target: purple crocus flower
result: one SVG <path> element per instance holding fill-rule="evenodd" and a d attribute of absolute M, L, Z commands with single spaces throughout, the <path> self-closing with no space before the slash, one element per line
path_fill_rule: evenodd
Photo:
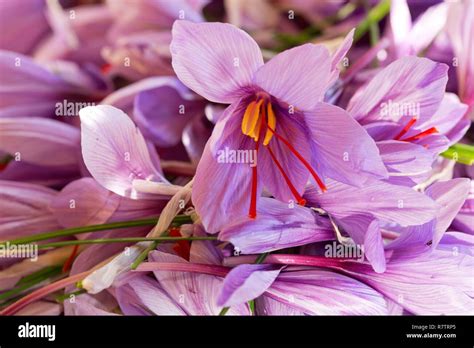
<path fill-rule="evenodd" d="M 219 120 L 207 145 L 197 170 L 193 192 L 193 202 L 208 232 L 215 233 L 230 219 L 248 214 L 253 219 L 257 214 L 257 202 L 263 187 L 280 200 L 286 202 L 292 200 L 304 204 L 301 196 L 310 175 L 319 186 L 321 190 L 325 190 L 324 180 L 329 177 L 362 186 L 370 177 L 385 178 L 387 173 L 373 141 L 362 128 L 342 109 L 322 102 L 326 89 L 338 77 L 337 65 L 349 47 L 351 40 L 351 34 L 332 57 L 324 46 L 308 44 L 283 52 L 264 65 L 259 48 L 250 36 L 231 25 L 219 23 L 193 23 L 185 21 L 176 21 L 173 27 L 173 40 L 171 44 L 172 62 L 178 78 L 189 88 L 211 101 L 230 105 Z M 223 164 L 218 162 L 218 151 L 227 149 L 257 154 L 258 165 L 252 167 L 247 164 Z"/>
<path fill-rule="evenodd" d="M 375 140 L 380 151 L 381 156 L 389 172 L 390 182 L 412 186 L 429 176 L 436 156 L 454 143 L 460 140 L 467 130 L 470 122 L 465 115 L 468 106 L 461 103 L 455 95 L 445 93 L 447 78 L 447 66 L 424 58 L 412 57 L 404 57 L 392 63 L 377 73 L 369 83 L 357 91 L 350 101 L 347 110 L 368 132 Z"/>

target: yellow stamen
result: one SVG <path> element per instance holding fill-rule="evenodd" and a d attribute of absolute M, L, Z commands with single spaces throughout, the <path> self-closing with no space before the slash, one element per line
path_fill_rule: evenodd
<path fill-rule="evenodd" d="M 258 122 L 260 118 L 260 108 L 263 102 L 263 98 L 257 102 L 255 100 L 249 104 L 244 114 L 241 127 L 243 134 L 247 135 L 257 140 L 260 126 L 260 122 Z"/>
<path fill-rule="evenodd" d="M 275 131 L 276 128 L 276 118 L 272 108 L 271 103 L 267 103 L 267 121 L 268 127 Z M 267 129 L 263 143 L 264 146 L 268 145 L 273 136 L 273 132 L 268 129 Z"/>

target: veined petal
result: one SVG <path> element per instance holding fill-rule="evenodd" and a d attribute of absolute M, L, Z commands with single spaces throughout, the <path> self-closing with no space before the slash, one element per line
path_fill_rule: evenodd
<path fill-rule="evenodd" d="M 232 104 L 226 111 L 224 115 L 219 119 L 205 148 L 196 172 L 192 195 L 192 200 L 205 228 L 208 233 L 216 233 L 225 225 L 237 218 L 247 216 L 251 200 L 252 168 L 249 163 L 236 163 L 236 151 L 240 150 L 249 151 L 255 151 L 255 141 L 241 133 L 241 114 L 243 110 L 242 106 Z M 261 184 L 257 184 L 257 203 L 261 190 Z M 234 161 L 231 160 L 234 153 Z M 232 181 L 232 185 L 227 184 Z"/>
<path fill-rule="evenodd" d="M 318 216 L 309 209 L 295 205 L 290 206 L 280 202 L 275 199 L 265 198 L 261 198 L 258 207 L 258 213 L 256 219 L 243 218 L 225 226 L 219 236 L 219 240 L 230 241 L 238 251 L 246 254 L 267 252 L 306 244 L 326 240 L 332 240 L 334 237 L 334 233 L 328 220 Z"/>
<path fill-rule="evenodd" d="M 444 64 L 438 63 L 425 58 L 421 58 L 410 56 L 395 61 L 381 71 L 359 92 L 350 100 L 347 110 L 354 118 L 363 124 L 381 120 L 405 123 L 413 117 L 418 117 L 420 123 L 425 122 L 436 112 L 443 98 L 447 80 L 447 73 L 448 67 Z"/>
<path fill-rule="evenodd" d="M 186 272 L 164 271 L 159 270 L 153 272 L 162 287 L 173 300 L 177 302 L 188 315 L 218 315 L 222 307 L 217 304 L 217 300 L 223 280 L 219 277 L 211 275 Z M 149 254 L 150 259 L 156 262 L 182 262 L 186 263 L 187 261 L 175 255 L 159 251 L 155 251 Z M 249 311 L 245 305 L 232 306 L 228 313 L 230 315 L 248 315 Z"/>
<path fill-rule="evenodd" d="M 283 272 L 266 292 L 263 297 L 268 297 L 284 304 L 299 312 L 303 312 L 309 315 L 382 315 L 387 313 L 386 302 L 382 295 L 370 287 L 352 278 L 330 271 L 316 269 L 302 270 L 293 270 L 289 267 Z M 269 313 L 275 315 L 281 313 Z"/>
<path fill-rule="evenodd" d="M 180 142 L 184 128 L 195 116 L 204 116 L 204 101 L 185 87 L 178 81 L 176 80 L 159 87 L 142 91 L 136 96 L 134 103 L 134 120 L 146 138 L 158 146 L 164 147 L 168 147 L 176 145 Z"/>
<path fill-rule="evenodd" d="M 86 166 L 96 180 L 104 187 L 122 196 L 133 198 L 159 198 L 159 196 L 140 193 L 133 188 L 132 182 L 136 179 L 149 180 L 161 182 L 167 182 L 153 164 L 146 143 L 142 135 L 127 115 L 120 110 L 108 105 L 83 108 L 80 112 L 82 135 L 82 152 Z"/>
<path fill-rule="evenodd" d="M 268 288 L 274 282 L 281 270 L 271 265 L 243 264 L 232 269 L 226 276 L 222 285 L 222 289 L 218 299 L 218 304 L 227 307 L 242 304 L 254 299 L 263 294 Z"/>
<path fill-rule="evenodd" d="M 255 41 L 245 32 L 229 24 L 219 23 L 193 23 L 182 20 L 174 21 L 172 32 L 173 36 L 170 48 L 172 55 L 172 65 L 179 79 L 189 88 L 211 101 L 219 103 L 231 103 L 239 99 L 243 92 L 244 88 L 252 84 L 252 78 L 256 70 L 263 65 L 263 59 L 259 48 Z"/>
<path fill-rule="evenodd" d="M 318 102 L 322 101 L 331 76 L 331 60 L 327 48 L 322 45 L 307 44 L 284 51 L 273 58 L 258 70 L 255 75 L 254 82 L 264 90 L 280 100 L 299 109 L 304 111 L 313 109 Z"/>
<path fill-rule="evenodd" d="M 120 203 L 120 197 L 114 194 L 100 185 L 93 178 L 83 178 L 72 182 L 63 188 L 59 194 L 54 198 L 49 206 L 60 224 L 66 228 L 99 224 L 105 223 L 114 214 Z"/>
<path fill-rule="evenodd" d="M 382 221 L 404 225 L 418 225 L 429 221 L 434 218 L 438 208 L 437 204 L 429 197 L 410 188 L 391 184 L 381 181 L 373 181 L 360 188 L 333 181 L 329 181 L 327 186 L 328 190 L 324 194 L 319 194 L 317 188 L 312 186 L 306 190 L 304 197 L 310 205 L 321 207 L 335 217 L 340 218 L 351 215 L 356 215 L 364 213 L 370 213 Z"/>
<path fill-rule="evenodd" d="M 288 184 L 286 183 L 283 175 L 277 166 L 275 160 L 280 164 L 284 172 L 299 195 L 302 195 L 310 174 L 308 170 L 286 145 L 280 141 L 274 136 L 267 147 L 260 147 L 258 155 L 258 166 L 264 186 L 275 198 L 283 202 L 288 203 L 291 201 L 298 203 Z M 298 118 L 294 115 L 279 113 L 277 115 L 277 133 L 286 139 L 290 139 L 292 147 L 309 163 L 311 159 L 310 149 L 308 146 L 309 139 L 306 131 L 303 117 Z M 271 151 L 275 159 L 273 159 L 269 151 Z"/>
<path fill-rule="evenodd" d="M 386 263 L 384 251 L 384 246 L 380 229 L 379 221 L 370 214 L 359 214 L 350 216 L 337 220 L 344 229 L 352 238 L 357 245 L 364 247 L 364 254 L 371 264 L 374 270 L 378 273 L 383 273 L 386 268 Z"/>
<path fill-rule="evenodd" d="M 15 157 L 18 152 L 20 160 L 30 163 L 45 166 L 73 166 L 78 164 L 80 153 L 80 133 L 78 129 L 67 124 L 54 120 L 35 117 L 17 117 L 13 118 L 0 118 L 0 136 L 2 140 L 0 143 L 0 150 L 7 152 Z"/>
<path fill-rule="evenodd" d="M 387 177 L 387 171 L 380 157 L 378 148 L 373 140 L 361 126 L 347 113 L 341 108 L 324 103 L 320 103 L 310 112 L 305 112 L 305 120 L 312 138 L 311 145 L 313 152 L 313 164 L 317 171 L 324 177 L 329 177 L 339 181 L 360 186 L 370 178 L 383 178 Z"/>

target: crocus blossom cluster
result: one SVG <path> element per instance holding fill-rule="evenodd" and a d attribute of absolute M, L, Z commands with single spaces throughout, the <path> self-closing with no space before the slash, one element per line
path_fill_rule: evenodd
<path fill-rule="evenodd" d="M 0 309 L 2 314 L 93 315 L 459 315 L 474 314 L 473 260 L 474 232 L 474 149 L 470 132 L 472 108 L 474 6 L 469 0 L 411 7 L 405 0 L 392 0 L 386 24 L 374 23 L 382 34 L 378 39 L 365 34 L 366 7 L 342 2 L 213 0 L 143 1 L 110 0 L 91 5 L 75 0 L 66 9 L 55 1 L 26 0 L 21 3 L 0 2 L 0 16 L 13 30 L 0 33 L 0 247 Z M 16 39 L 23 27 L 35 22 L 30 38 L 21 42 Z"/>

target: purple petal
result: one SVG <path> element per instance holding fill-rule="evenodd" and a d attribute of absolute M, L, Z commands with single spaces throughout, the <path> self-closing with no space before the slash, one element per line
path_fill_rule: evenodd
<path fill-rule="evenodd" d="M 470 122 L 466 113 L 468 109 L 468 106 L 460 102 L 456 94 L 446 93 L 438 109 L 431 119 L 426 122 L 423 126 L 424 130 L 434 126 L 442 134 L 448 137 L 450 141 L 448 145 L 451 145 L 459 141 L 464 135 L 469 127 Z"/>
<path fill-rule="evenodd" d="M 472 294 L 472 285 L 471 276 L 473 264 L 472 258 L 462 254 L 454 254 L 451 250 L 447 252 L 438 250 L 432 253 L 425 253 L 419 254 L 413 253 L 409 250 L 401 250 L 400 252 L 393 254 L 387 265 L 386 271 L 382 274 L 376 273 L 365 265 L 353 263 L 346 271 L 352 276 L 363 281 L 410 312 L 416 315 L 464 315 L 474 312 L 474 302 L 468 295 L 469 290 Z"/>
<path fill-rule="evenodd" d="M 93 178 L 83 178 L 70 183 L 64 187 L 58 195 L 51 202 L 50 206 L 58 221 L 63 227 L 67 228 L 99 224 L 105 223 L 114 213 L 118 207 L 120 202 L 120 197 L 112 193 L 100 185 Z"/>
<path fill-rule="evenodd" d="M 336 182 L 328 182 L 328 192 L 319 195 L 316 188 L 312 187 L 307 190 L 304 197 L 310 205 L 319 206 L 336 218 L 343 218 L 343 217 L 356 214 L 370 213 L 382 221 L 404 225 L 418 225 L 432 220 L 435 216 L 438 207 L 432 199 L 410 188 L 401 186 L 394 185 L 381 181 L 374 181 L 360 188 Z"/>
<path fill-rule="evenodd" d="M 80 133 L 77 128 L 55 120 L 33 117 L 19 117 L 15 118 L 0 118 L 0 134 L 2 141 L 0 144 L 0 150 L 7 152 L 14 156 L 18 153 L 21 159 L 29 163 L 45 166 L 71 166 L 78 165 L 80 150 Z M 59 147 L 62 151 L 57 151 Z"/>
<path fill-rule="evenodd" d="M 422 146 L 412 143 L 394 140 L 386 140 L 377 142 L 378 147 L 383 161 L 389 172 L 389 181 L 394 184 L 410 186 L 414 186 L 416 183 L 430 175 L 434 159 L 432 153 Z"/>
<path fill-rule="evenodd" d="M 420 117 L 418 122 L 422 123 L 431 117 L 437 110 L 443 98 L 447 80 L 447 68 L 446 64 L 437 63 L 425 58 L 411 57 L 404 57 L 392 63 L 381 71 L 359 92 L 351 100 L 347 110 L 353 117 L 363 124 L 379 120 L 401 122 L 405 124 L 413 117 Z M 409 108 L 416 115 L 408 115 L 397 112 L 393 106 Z"/>
<path fill-rule="evenodd" d="M 271 265 L 247 265 L 240 265 L 232 269 L 225 278 L 223 283 L 221 292 L 217 304 L 226 307 L 243 304 L 262 295 L 275 280 L 279 274 L 281 269 L 276 269 Z"/>
<path fill-rule="evenodd" d="M 2 23 L 3 32 L 0 36 L 0 48 L 25 54 L 29 54 L 37 44 L 50 30 L 46 18 L 45 14 L 47 6 L 45 0 L 26 0 L 21 2 L 16 2 L 4 1 L 0 2 L 0 23 Z M 28 35 L 24 35 L 25 31 L 28 31 Z"/>
<path fill-rule="evenodd" d="M 360 125 L 348 114 L 343 110 L 335 106 L 320 102 L 313 111 L 305 113 L 305 119 L 312 136 L 313 164 L 323 177 L 328 177 L 351 184 L 362 185 L 370 178 L 383 178 L 387 176 L 387 171 L 379 155 L 379 151 L 374 141 Z"/>
<path fill-rule="evenodd" d="M 146 138 L 152 141 L 155 145 L 163 147 L 168 147 L 176 145 L 181 141 L 181 137 L 185 126 L 195 117 L 204 115 L 204 101 L 201 100 L 177 80 L 171 80 L 169 83 L 157 88 L 143 91 L 139 93 L 135 99 L 134 110 L 134 119 L 140 129 Z"/>
<path fill-rule="evenodd" d="M 80 112 L 82 130 L 82 151 L 85 164 L 93 176 L 102 186 L 119 195 L 135 199 L 140 198 L 160 198 L 156 195 L 139 193 L 133 188 L 132 183 L 134 179 L 150 180 L 161 182 L 166 181 L 153 164 L 144 139 L 142 135 L 127 115 L 120 110 L 108 105 L 83 108 Z"/>
<path fill-rule="evenodd" d="M 189 315 L 215 315 L 219 314 L 222 307 L 217 305 L 217 300 L 223 280 L 219 277 L 203 274 L 184 272 L 158 271 L 154 271 L 154 275 L 158 280 L 161 286 L 174 301 L 178 303 L 183 310 Z M 155 251 L 149 254 L 149 258 L 153 261 L 158 262 L 188 262 L 177 256 L 158 251 Z M 229 311 L 229 315 L 248 315 L 249 311 L 246 305 L 233 306 Z"/>
<path fill-rule="evenodd" d="M 58 229 L 60 227 L 56 219 L 48 208 L 51 201 L 57 195 L 57 191 L 42 186 L 31 184 L 9 181 L 0 181 L 1 186 L 0 201 L 0 209 L 2 212 L 0 219 L 0 234 L 2 240 L 7 240 L 11 238 L 17 238 L 39 232 Z"/>
<path fill-rule="evenodd" d="M 152 313 L 156 315 L 186 315 L 185 313 L 175 301 L 173 301 L 159 285 L 158 283 L 147 276 L 141 276 L 137 277 L 134 277 L 123 286 L 117 288 L 117 300 L 125 315 L 149 314 Z M 136 307 L 132 309 L 129 307 Z"/>
<path fill-rule="evenodd" d="M 297 201 L 285 179 L 269 152 L 270 149 L 281 166 L 293 186 L 300 195 L 304 192 L 304 189 L 310 175 L 309 171 L 285 144 L 275 138 L 268 145 L 268 147 L 260 147 L 258 154 L 258 169 L 265 188 L 277 199 L 283 202 Z M 286 139 L 290 139 L 292 147 L 304 158 L 309 162 L 311 157 L 308 138 L 303 120 L 297 119 L 296 115 L 291 115 L 280 113 L 277 114 L 277 133 Z"/>
<path fill-rule="evenodd" d="M 284 51 L 273 58 L 256 72 L 254 82 L 268 93 L 282 101 L 304 111 L 313 109 L 318 102 L 322 101 L 330 79 L 331 71 L 330 57 L 327 48 L 322 45 L 307 44 Z"/>
<path fill-rule="evenodd" d="M 370 262 L 374 270 L 378 273 L 383 273 L 386 268 L 386 263 L 384 251 L 384 246 L 378 220 L 369 214 L 362 214 L 358 215 L 353 215 L 337 220 L 344 229 L 352 238 L 356 244 L 364 247 L 364 253 L 366 257 Z"/>
<path fill-rule="evenodd" d="M 244 112 L 243 102 L 229 106 L 225 113 L 217 123 L 203 153 L 202 157 L 198 166 L 193 187 L 192 199 L 197 212 L 200 216 L 207 232 L 216 233 L 231 220 L 247 215 L 250 206 L 251 196 L 252 168 L 249 163 L 219 163 L 219 151 L 224 155 L 226 150 L 255 150 L 255 144 L 252 139 L 242 134 L 241 130 L 240 115 Z M 257 199 L 260 195 L 261 186 L 260 184 L 257 190 Z M 227 185 L 230 181 L 233 185 Z"/>
<path fill-rule="evenodd" d="M 219 103 L 231 103 L 239 99 L 243 92 L 243 88 L 251 85 L 253 75 L 258 68 L 263 65 L 263 59 L 259 47 L 247 33 L 229 24 L 219 23 L 192 23 L 187 21 L 179 20 L 174 23 L 172 32 L 173 38 L 170 48 L 172 53 L 172 65 L 179 79 L 189 88 L 211 101 Z"/>
<path fill-rule="evenodd" d="M 256 219 L 243 218 L 233 223 L 228 223 L 219 235 L 219 240 L 230 241 L 238 251 L 247 254 L 265 252 L 292 247 L 325 240 L 332 240 L 334 236 L 331 226 L 327 220 L 318 216 L 309 209 L 298 206 L 284 204 L 274 199 L 266 198 L 262 198 L 259 203 L 258 207 L 258 211 Z"/>
<path fill-rule="evenodd" d="M 436 217 L 436 227 L 433 239 L 432 247 L 435 249 L 439 242 L 467 198 L 470 187 L 470 180 L 466 178 L 458 178 L 447 181 L 438 182 L 432 185 L 426 190 L 426 194 L 433 198 L 441 207 Z"/>
<path fill-rule="evenodd" d="M 337 273 L 323 270 L 313 269 L 309 270 L 291 271 L 289 267 L 286 271 L 282 272 L 278 278 L 267 291 L 264 297 L 269 297 L 306 314 L 313 315 L 382 315 L 387 313 L 386 303 L 382 295 L 368 286 L 356 280 Z M 269 313 L 272 314 L 281 314 L 279 313 Z"/>

